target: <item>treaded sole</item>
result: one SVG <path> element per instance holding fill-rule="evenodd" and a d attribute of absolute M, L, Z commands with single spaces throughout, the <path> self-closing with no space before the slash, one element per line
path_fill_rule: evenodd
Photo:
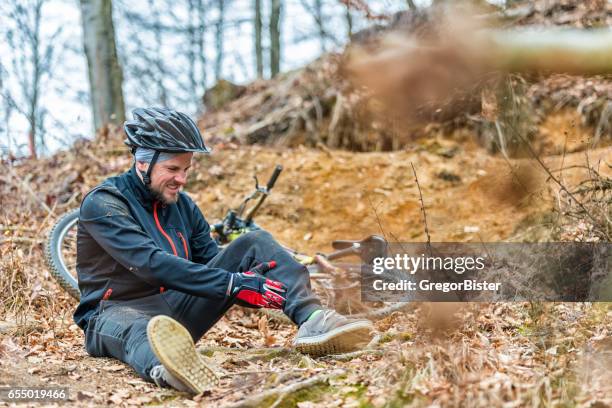
<path fill-rule="evenodd" d="M 152 318 L 147 325 L 147 334 L 152 350 L 166 369 L 184 384 L 188 386 L 196 395 L 215 387 L 218 386 L 219 380 L 215 373 L 206 364 L 198 354 L 191 336 L 185 327 L 175 320 L 167 316 L 159 315 Z"/>
<path fill-rule="evenodd" d="M 301 353 L 316 356 L 345 353 L 354 351 L 361 347 L 366 345 L 372 338 L 373 325 L 369 322 L 355 322 L 338 328 L 322 335 L 309 337 L 310 338 L 296 339 L 293 346 Z"/>

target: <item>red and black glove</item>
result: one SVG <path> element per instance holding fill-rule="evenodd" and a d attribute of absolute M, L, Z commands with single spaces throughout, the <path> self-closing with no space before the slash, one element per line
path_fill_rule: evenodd
<path fill-rule="evenodd" d="M 248 271 L 241 273 L 232 273 L 228 291 L 229 296 L 240 300 L 246 303 L 251 307 L 260 308 L 283 309 L 285 302 L 284 294 L 286 291 L 286 286 L 280 282 L 268 279 L 261 275 L 276 266 L 276 261 L 270 261 L 272 262 L 262 263 Z"/>

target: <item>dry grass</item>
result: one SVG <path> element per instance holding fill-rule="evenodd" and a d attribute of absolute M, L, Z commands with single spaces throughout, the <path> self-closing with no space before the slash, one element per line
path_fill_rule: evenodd
<path fill-rule="evenodd" d="M 29 306 L 31 280 L 26 271 L 27 267 L 23 250 L 20 248 L 16 248 L 11 245 L 4 245 L 0 247 L 0 318 L 22 311 Z"/>

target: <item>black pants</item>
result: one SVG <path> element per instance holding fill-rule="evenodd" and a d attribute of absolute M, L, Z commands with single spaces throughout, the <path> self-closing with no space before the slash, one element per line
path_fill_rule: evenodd
<path fill-rule="evenodd" d="M 131 365 L 143 379 L 150 381 L 149 370 L 159 363 L 149 345 L 146 333 L 146 327 L 149 320 L 156 315 L 167 315 L 177 320 L 187 328 L 195 341 L 202 337 L 223 315 L 235 302 L 229 301 L 222 301 L 199 297 L 172 290 L 168 290 L 162 293 L 144 298 L 125 301 L 101 301 L 97 313 L 92 316 L 86 329 L 86 349 L 90 355 L 98 357 L 113 357 Z M 210 261 L 207 266 L 222 268 L 232 272 L 243 272 L 262 262 L 273 260 L 277 261 L 277 267 L 266 273 L 266 277 L 283 282 L 288 288 L 284 312 L 297 326 L 305 321 L 313 311 L 321 308 L 319 301 L 311 290 L 308 272 L 305 267 L 297 262 L 266 231 L 254 231 L 239 237 Z"/>

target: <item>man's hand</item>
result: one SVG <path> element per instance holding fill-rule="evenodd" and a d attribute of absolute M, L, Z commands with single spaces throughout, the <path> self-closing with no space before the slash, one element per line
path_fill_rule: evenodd
<path fill-rule="evenodd" d="M 276 266 L 276 262 L 272 261 L 266 263 L 262 263 L 248 271 L 241 273 L 232 273 L 230 283 L 228 289 L 228 294 L 233 298 L 239 299 L 253 307 L 260 308 L 283 309 L 285 301 L 283 294 L 286 292 L 286 286 L 280 282 L 268 279 L 261 275 Z"/>

